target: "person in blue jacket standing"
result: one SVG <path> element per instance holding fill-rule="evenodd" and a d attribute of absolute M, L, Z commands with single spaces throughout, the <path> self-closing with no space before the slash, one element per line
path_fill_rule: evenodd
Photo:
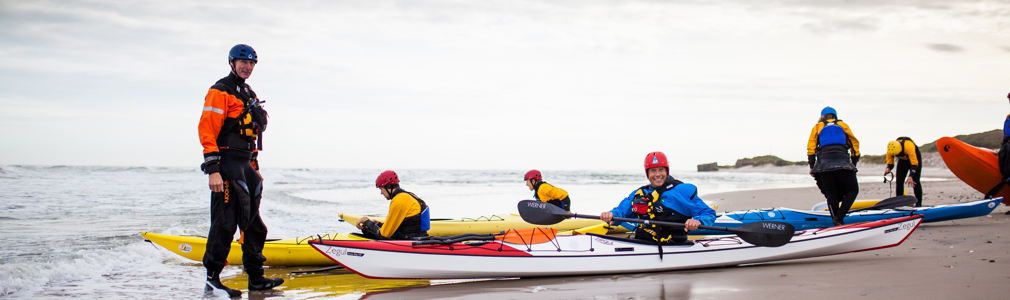
<path fill-rule="evenodd" d="M 650 183 L 635 190 L 616 207 L 610 211 L 601 213 L 600 218 L 611 225 L 614 217 L 672 222 L 686 224 L 682 227 L 674 227 L 658 226 L 654 224 L 637 224 L 627 223 L 619 224 L 630 229 L 634 229 L 636 239 L 647 240 L 665 244 L 675 244 L 687 242 L 687 231 L 695 230 L 702 225 L 708 226 L 713 224 L 716 217 L 715 211 L 706 204 L 698 195 L 697 187 L 692 184 L 682 182 L 669 176 L 669 165 L 666 155 L 661 152 L 652 152 L 647 155 L 644 165 L 647 177 Z"/>

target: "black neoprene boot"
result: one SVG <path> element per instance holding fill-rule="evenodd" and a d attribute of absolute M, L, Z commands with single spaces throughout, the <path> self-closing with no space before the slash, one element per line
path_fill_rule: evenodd
<path fill-rule="evenodd" d="M 268 290 L 280 285 L 284 283 L 284 279 L 280 278 L 268 278 L 261 276 L 252 276 L 249 281 L 248 288 L 250 291 L 257 290 Z"/>
<path fill-rule="evenodd" d="M 241 296 L 242 292 L 238 290 L 232 289 L 227 287 L 222 284 L 217 273 L 218 272 L 208 272 L 207 280 L 205 284 L 205 294 L 212 294 L 216 290 L 221 290 L 227 293 L 232 298 Z"/>

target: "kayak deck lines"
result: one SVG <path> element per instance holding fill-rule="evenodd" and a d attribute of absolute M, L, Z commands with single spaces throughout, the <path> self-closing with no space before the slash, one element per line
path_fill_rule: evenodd
<path fill-rule="evenodd" d="M 505 218 L 497 215 L 493 215 L 489 216 L 482 216 L 475 218 L 464 217 L 459 219 L 462 222 L 479 222 L 483 220 L 484 221 L 505 221 Z"/>
<path fill-rule="evenodd" d="M 763 208 L 761 209 L 753 209 L 744 211 L 738 220 L 756 220 L 748 218 L 748 216 L 753 215 L 757 217 L 757 220 L 767 221 L 782 220 L 786 220 L 785 214 L 781 213 L 780 209 L 770 208 Z M 773 213 L 770 215 L 767 213 L 769 212 Z M 769 215 L 767 219 L 765 215 Z"/>
<path fill-rule="evenodd" d="M 334 234 L 330 234 L 311 236 L 295 238 L 295 245 L 307 245 L 309 240 L 333 240 L 338 238 L 341 234 L 336 233 Z"/>
<path fill-rule="evenodd" d="M 510 229 L 502 233 L 503 238 L 499 240 L 502 245 L 508 240 L 508 237 L 517 237 L 520 243 L 514 243 L 517 244 L 521 244 L 526 246 L 528 251 L 532 250 L 532 246 L 543 242 L 536 242 L 537 233 L 543 237 L 549 239 L 546 241 L 551 243 L 557 247 L 558 251 L 561 251 L 560 245 L 557 245 L 556 230 L 550 229 L 549 228 L 547 230 L 537 227 L 530 230 L 529 239 L 527 242 L 527 235 L 521 233 L 515 229 Z M 510 240 L 516 240 L 514 238 Z"/>

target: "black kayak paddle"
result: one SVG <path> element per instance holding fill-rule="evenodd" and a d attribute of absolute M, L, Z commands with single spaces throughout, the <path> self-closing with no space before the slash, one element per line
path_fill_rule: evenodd
<path fill-rule="evenodd" d="M 760 221 L 746 224 L 733 228 L 709 226 L 698 226 L 702 229 L 724 231 L 736 234 L 743 240 L 756 246 L 775 247 L 787 244 L 795 233 L 794 227 L 788 223 L 769 221 Z M 569 212 L 555 205 L 535 200 L 521 200 L 518 205 L 518 209 L 523 220 L 530 223 L 540 225 L 549 225 L 558 223 L 570 217 L 575 218 L 600 219 L 597 215 L 581 215 Z M 683 228 L 685 224 L 679 223 L 614 217 L 612 221 L 648 224 Z"/>

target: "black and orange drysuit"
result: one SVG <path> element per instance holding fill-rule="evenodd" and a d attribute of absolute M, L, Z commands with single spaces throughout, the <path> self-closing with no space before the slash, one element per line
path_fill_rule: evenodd
<path fill-rule="evenodd" d="M 889 151 L 886 155 L 886 159 L 887 169 L 891 169 L 898 165 L 895 171 L 897 180 L 896 195 L 904 195 L 904 183 L 907 176 L 911 176 L 916 185 L 913 188 L 913 193 L 917 200 L 915 207 L 921 206 L 922 202 L 922 189 L 920 180 L 922 167 L 920 160 L 922 156 L 920 151 L 916 144 L 908 137 L 900 137 L 896 140 L 901 144 L 902 150 L 898 155 L 892 155 Z M 897 162 L 894 161 L 897 157 Z"/>
<path fill-rule="evenodd" d="M 261 277 L 263 273 L 262 265 L 266 259 L 261 253 L 268 230 L 259 215 L 259 207 L 262 194 L 262 179 L 258 173 L 257 154 L 257 145 L 261 143 L 261 134 L 266 126 L 266 113 L 262 108 L 254 91 L 239 77 L 233 73 L 219 80 L 208 90 L 198 128 L 205 160 L 201 168 L 206 174 L 221 173 L 225 188 L 223 192 L 211 192 L 211 223 L 203 262 L 209 274 L 219 274 L 226 264 L 236 227 L 243 232 L 239 242 L 242 246 L 244 268 L 251 278 Z"/>

